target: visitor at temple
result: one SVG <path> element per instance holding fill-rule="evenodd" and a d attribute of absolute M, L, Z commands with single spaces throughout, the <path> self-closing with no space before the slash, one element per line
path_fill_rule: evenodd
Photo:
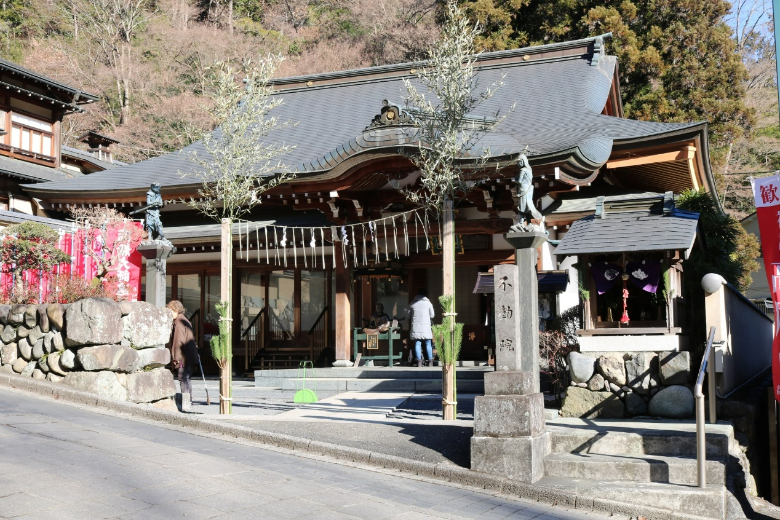
<path fill-rule="evenodd" d="M 194 366 L 199 364 L 199 354 L 191 323 L 184 315 L 185 310 L 183 304 L 177 300 L 172 300 L 166 305 L 174 316 L 173 327 L 173 334 L 171 344 L 171 368 L 176 371 L 181 390 L 181 411 L 188 412 L 191 408 L 191 378 Z"/>
<path fill-rule="evenodd" d="M 425 343 L 427 359 L 430 366 L 433 366 L 432 331 L 431 322 L 435 315 L 433 306 L 427 296 L 427 291 L 422 287 L 408 309 L 407 314 L 410 320 L 410 339 L 415 342 L 415 353 L 418 367 L 422 367 L 424 362 L 422 351 L 422 343 Z"/>

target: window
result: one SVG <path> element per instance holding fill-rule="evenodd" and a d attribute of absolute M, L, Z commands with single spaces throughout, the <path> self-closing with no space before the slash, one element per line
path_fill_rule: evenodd
<path fill-rule="evenodd" d="M 12 123 L 11 130 L 11 140 L 10 145 L 15 148 L 34 153 L 49 156 L 54 156 L 52 147 L 53 143 L 53 125 L 49 123 L 30 117 L 16 113 L 12 113 L 11 118 Z"/>

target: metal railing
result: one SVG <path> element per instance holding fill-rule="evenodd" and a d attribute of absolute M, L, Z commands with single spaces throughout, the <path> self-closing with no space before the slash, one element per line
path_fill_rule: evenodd
<path fill-rule="evenodd" d="M 270 339 L 273 341 L 277 341 L 290 340 L 294 339 L 293 335 L 279 318 L 277 314 L 271 309 L 269 309 L 269 314 L 270 320 L 269 325 Z"/>
<path fill-rule="evenodd" d="M 705 371 L 707 371 L 708 379 L 709 411 L 710 424 L 715 424 L 717 420 L 716 404 L 715 357 L 715 352 L 712 347 L 716 329 L 713 325 L 710 330 L 706 347 L 696 381 L 694 392 L 696 407 L 697 460 L 698 488 L 706 488 L 706 448 L 704 395 L 702 391 Z"/>
<path fill-rule="evenodd" d="M 264 346 L 264 337 L 265 335 L 263 315 L 266 309 L 262 308 L 258 313 L 242 334 L 240 340 L 244 341 L 245 366 L 245 370 L 248 370 L 251 361 Z"/>

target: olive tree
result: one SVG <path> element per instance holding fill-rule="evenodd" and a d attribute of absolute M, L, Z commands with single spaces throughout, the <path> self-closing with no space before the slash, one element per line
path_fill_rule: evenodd
<path fill-rule="evenodd" d="M 217 62 L 212 68 L 210 95 L 213 102 L 211 109 L 216 128 L 201 139 L 205 152 L 191 152 L 189 156 L 195 167 L 182 175 L 195 177 L 201 181 L 197 196 L 185 202 L 206 216 L 222 223 L 221 306 L 220 321 L 229 321 L 232 314 L 232 258 L 233 254 L 232 225 L 261 203 L 261 194 L 294 176 L 278 158 L 291 151 L 292 147 L 274 142 L 272 133 L 292 124 L 288 121 L 282 121 L 271 115 L 272 110 L 282 104 L 282 99 L 274 94 L 270 80 L 282 58 L 278 56 L 267 56 L 254 61 L 244 61 L 238 69 L 227 62 Z M 216 342 L 215 358 L 220 368 L 220 413 L 230 413 L 232 340 L 231 335 L 232 327 L 225 327 L 227 334 L 222 343 Z"/>
<path fill-rule="evenodd" d="M 408 156 L 421 173 L 419 188 L 405 190 L 408 200 L 439 216 L 443 232 L 443 294 L 446 299 L 445 321 L 449 326 L 449 338 L 438 351 L 443 363 L 443 415 L 445 420 L 455 419 L 455 379 L 454 368 L 459 348 L 456 335 L 454 290 L 455 280 L 453 203 L 467 193 L 481 179 L 490 153 L 487 149 L 475 154 L 479 140 L 492 130 L 502 119 L 497 112 L 488 116 L 475 117 L 473 113 L 481 104 L 490 98 L 503 83 L 502 78 L 481 89 L 474 68 L 480 56 L 475 53 L 474 41 L 481 31 L 479 24 L 471 24 L 454 0 L 449 0 L 446 7 L 446 21 L 440 39 L 431 45 L 426 62 L 415 72 L 416 82 L 404 79 L 406 107 L 413 119 L 414 137 L 419 144 L 417 150 Z"/>

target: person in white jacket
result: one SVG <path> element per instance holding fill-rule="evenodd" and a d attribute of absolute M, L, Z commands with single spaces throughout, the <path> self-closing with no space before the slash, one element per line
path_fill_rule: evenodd
<path fill-rule="evenodd" d="M 417 296 L 408 308 L 407 314 L 410 320 L 410 339 L 415 342 L 415 354 L 417 359 L 418 367 L 423 367 L 422 343 L 425 342 L 427 358 L 430 366 L 433 366 L 432 337 L 432 331 L 431 322 L 435 315 L 433 306 L 427 296 L 427 291 L 424 289 L 420 289 Z"/>

